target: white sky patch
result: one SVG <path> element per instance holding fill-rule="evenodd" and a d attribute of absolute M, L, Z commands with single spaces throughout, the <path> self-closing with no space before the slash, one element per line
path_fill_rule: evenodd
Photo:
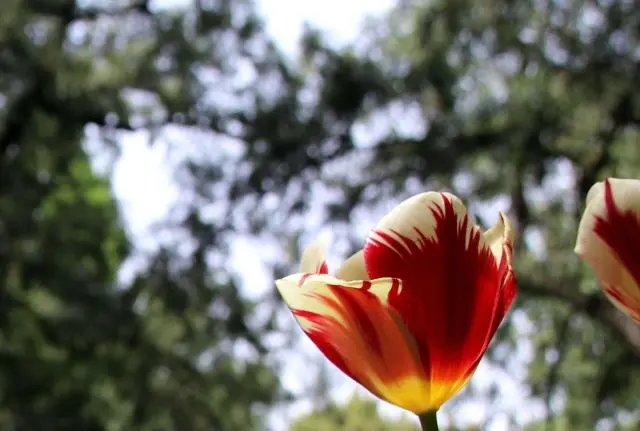
<path fill-rule="evenodd" d="M 257 0 L 258 9 L 266 20 L 267 30 L 286 54 L 293 55 L 297 53 L 298 43 L 304 23 L 307 22 L 324 32 L 329 42 L 339 45 L 353 41 L 359 36 L 364 19 L 369 15 L 374 15 L 382 13 L 388 10 L 395 4 L 395 0 L 354 0 L 350 1 L 336 0 L 311 1 L 305 2 L 297 0 Z"/>

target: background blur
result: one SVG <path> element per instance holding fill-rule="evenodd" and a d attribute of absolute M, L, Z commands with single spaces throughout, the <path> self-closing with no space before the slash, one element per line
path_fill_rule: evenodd
<path fill-rule="evenodd" d="M 468 388 L 440 412 L 448 430 L 637 430 L 640 426 L 640 329 L 605 301 L 591 273 L 572 252 L 578 221 L 588 188 L 603 176 L 640 177 L 640 2 L 636 0 L 404 0 L 295 2 L 291 0 L 102 0 L 5 0 L 0 15 L 0 430 L 192 431 L 417 431 L 416 420 L 366 394 L 332 367 L 301 333 L 275 291 L 273 279 L 296 270 L 300 248 L 321 234 L 331 242 L 330 265 L 334 267 L 360 244 L 381 215 L 407 196 L 430 188 L 458 193 L 484 227 L 496 221 L 498 210 L 507 211 L 520 232 L 515 263 L 521 290 L 516 304 Z"/>

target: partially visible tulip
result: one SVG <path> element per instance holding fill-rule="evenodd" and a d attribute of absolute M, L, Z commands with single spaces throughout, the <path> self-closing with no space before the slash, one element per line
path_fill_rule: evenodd
<path fill-rule="evenodd" d="M 348 259 L 334 275 L 328 275 L 322 243 L 313 243 L 303 253 L 300 272 L 276 281 L 279 291 L 305 333 L 334 365 L 378 397 L 421 416 L 422 424 L 435 423 L 435 413 L 441 405 L 461 390 L 474 372 L 516 294 L 516 283 L 511 264 L 513 234 L 507 219 L 503 214 L 497 224 L 484 233 L 472 221 L 461 201 L 450 193 L 427 192 L 407 199 L 386 215 L 368 237 L 363 249 Z"/>
<path fill-rule="evenodd" d="M 601 283 L 601 287 L 606 295 L 616 307 L 640 324 L 640 180 L 608 178 L 603 182 L 596 183 L 588 192 L 585 209 L 579 227 L 575 252 L 590 266 Z"/>

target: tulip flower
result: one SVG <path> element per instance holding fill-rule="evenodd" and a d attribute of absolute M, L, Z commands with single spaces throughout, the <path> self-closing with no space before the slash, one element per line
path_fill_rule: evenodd
<path fill-rule="evenodd" d="M 275 281 L 280 293 L 305 333 L 334 365 L 379 398 L 419 415 L 424 429 L 437 429 L 436 412 L 441 405 L 461 390 L 471 377 L 516 295 L 516 283 L 511 263 L 513 232 L 504 214 L 491 229 L 483 233 L 472 221 L 461 201 L 449 193 L 426 192 L 405 200 L 384 217 L 368 237 L 362 250 L 350 257 L 334 274 L 329 276 L 322 243 L 315 243 L 306 248 L 301 259 L 300 272 Z"/>
<path fill-rule="evenodd" d="M 616 307 L 640 324 L 640 180 L 608 178 L 603 182 L 595 183 L 587 194 L 586 207 L 579 226 L 575 251 L 591 268 L 601 283 L 602 290 Z"/>

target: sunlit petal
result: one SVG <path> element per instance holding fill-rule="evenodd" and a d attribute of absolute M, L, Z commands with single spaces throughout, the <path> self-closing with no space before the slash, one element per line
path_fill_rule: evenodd
<path fill-rule="evenodd" d="M 515 234 L 507 217 L 502 213 L 500 213 L 500 218 L 497 223 L 484 233 L 483 236 L 495 258 L 500 273 L 504 274 L 500 291 L 500 296 L 497 308 L 487 342 L 491 339 L 508 310 L 515 299 L 517 288 L 515 276 L 512 267 L 512 256 L 515 239 Z"/>
<path fill-rule="evenodd" d="M 362 249 L 350 257 L 345 262 L 339 269 L 336 273 L 336 277 L 340 279 L 348 281 L 353 280 L 369 280 L 368 274 L 366 270 L 364 259 L 364 255 Z"/>
<path fill-rule="evenodd" d="M 488 245 L 498 264 L 502 263 L 502 259 L 507 259 L 510 266 L 515 237 L 515 234 L 507 217 L 502 213 L 500 213 L 500 217 L 496 224 L 486 231 L 483 235 L 485 243 Z"/>
<path fill-rule="evenodd" d="M 304 282 L 300 285 L 301 274 L 296 274 L 277 281 L 277 286 L 283 298 L 292 311 L 303 330 L 333 364 L 377 396 L 405 409 L 419 413 L 429 410 L 436 401 L 433 396 L 440 396 L 431 385 L 420 360 L 415 341 L 399 318 L 396 311 L 386 305 L 372 290 L 389 292 L 399 288 L 399 280 L 388 278 L 366 281 L 354 281 L 348 282 L 324 275 L 313 275 L 304 277 Z"/>
<path fill-rule="evenodd" d="M 300 272 L 305 273 L 315 273 L 324 274 L 328 273 L 328 268 L 325 256 L 325 250 L 326 246 L 324 241 L 320 240 L 316 240 L 316 241 L 307 246 L 303 252 L 300 263 Z"/>
<path fill-rule="evenodd" d="M 473 223 L 461 201 L 452 194 L 429 192 L 408 199 L 392 210 L 379 224 L 369 237 L 364 248 L 366 267 L 371 278 L 394 277 L 402 279 L 404 288 L 398 295 L 390 294 L 389 303 L 398 311 L 411 333 L 416 337 L 425 366 L 429 368 L 432 381 L 465 381 L 477 364 L 515 295 L 515 281 L 511 267 L 511 245 L 513 234 L 505 217 L 487 234 L 483 235 L 479 227 Z"/>

